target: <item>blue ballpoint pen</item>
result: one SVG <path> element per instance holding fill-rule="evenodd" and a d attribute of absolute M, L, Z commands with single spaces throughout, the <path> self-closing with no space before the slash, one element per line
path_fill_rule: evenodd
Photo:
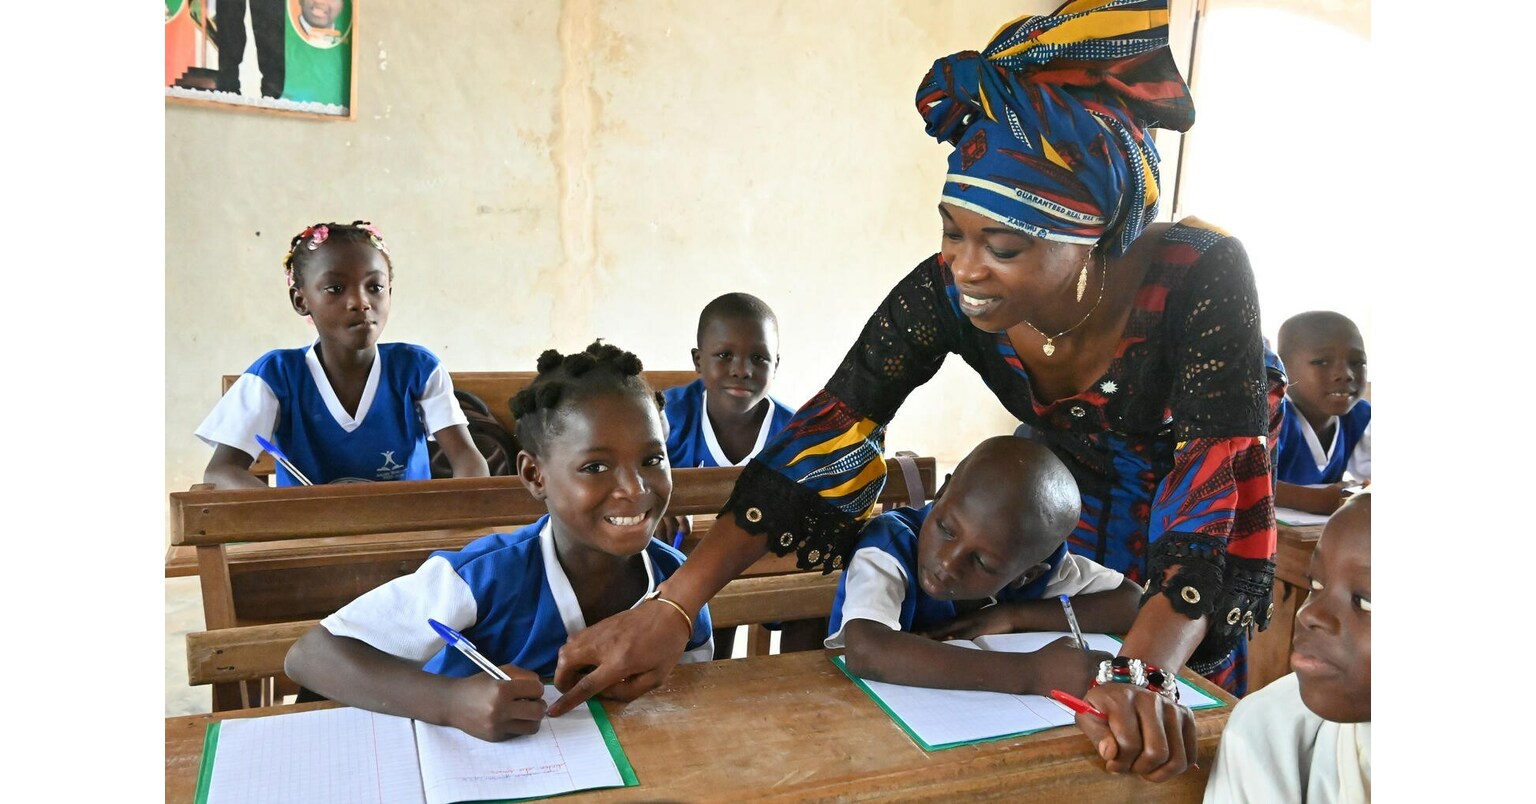
<path fill-rule="evenodd" d="M 435 620 L 429 618 L 428 622 L 440 637 L 451 646 L 455 648 L 488 674 L 502 681 L 511 681 L 510 677 L 494 664 L 481 655 L 470 641 L 454 629 Z"/>
<path fill-rule="evenodd" d="M 1084 650 L 1088 650 L 1088 646 L 1083 636 L 1068 597 L 1067 595 L 1060 595 L 1059 599 L 1064 609 L 1065 615 L 1073 635 L 1079 646 Z"/>
<path fill-rule="evenodd" d="M 274 459 L 303 485 L 314 485 L 303 473 L 298 470 L 291 461 L 277 446 L 261 436 L 256 434 L 255 439 L 262 449 L 273 455 Z"/>

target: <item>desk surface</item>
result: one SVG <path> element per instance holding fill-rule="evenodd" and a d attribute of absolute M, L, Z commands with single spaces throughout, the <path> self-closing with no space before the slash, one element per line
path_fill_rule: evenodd
<path fill-rule="evenodd" d="M 1105 772 L 1087 740 L 1072 726 L 1022 737 L 925 753 L 829 661 L 830 652 L 814 651 L 678 666 L 664 686 L 630 704 L 605 703 L 617 735 L 641 782 L 640 786 L 573 794 L 560 800 L 734 800 L 743 798 L 940 800 L 1030 797 L 1031 801 L 1199 801 L 1233 699 L 1201 678 L 1196 684 L 1229 706 L 1196 712 L 1200 767 L 1162 785 Z M 194 798 L 205 724 L 213 720 L 333 706 L 329 703 L 166 718 L 166 802 L 190 802 Z"/>

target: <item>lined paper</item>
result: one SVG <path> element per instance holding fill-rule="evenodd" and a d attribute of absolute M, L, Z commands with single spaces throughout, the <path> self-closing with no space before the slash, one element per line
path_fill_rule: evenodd
<path fill-rule="evenodd" d="M 449 804 L 453 802 L 546 796 L 584 789 L 619 786 L 625 784 L 589 707 L 583 705 L 558 718 L 545 718 L 537 734 L 517 737 L 498 743 L 484 742 L 452 728 L 417 722 L 415 726 L 427 804 Z M 561 695 L 553 686 L 546 685 L 544 699 L 549 705 Z"/>
<path fill-rule="evenodd" d="M 1295 527 L 1324 524 L 1328 521 L 1329 515 L 1312 513 L 1284 507 L 1275 506 L 1275 517 L 1277 522 Z"/>
<path fill-rule="evenodd" d="M 1033 732 L 1073 724 L 1075 715 L 1067 708 L 1045 696 L 966 690 L 951 690 L 908 686 L 858 678 L 858 682 L 926 751 Z M 972 642 L 957 640 L 947 643 L 960 647 L 1018 653 L 1034 652 L 1047 644 L 1070 634 L 1059 632 L 1032 632 L 978 637 Z M 1220 705 L 1218 701 L 1179 679 L 1181 702 L 1193 709 Z M 1105 634 L 1083 634 L 1091 648 L 1117 654 L 1121 642 Z M 841 656 L 833 659 L 844 672 L 848 672 Z"/>
<path fill-rule="evenodd" d="M 986 650 L 1018 653 L 1033 652 L 1058 639 L 1072 635 L 1065 632 L 1028 632 L 1024 633 L 985 635 L 976 639 L 975 643 Z M 1192 709 L 1200 709 L 1219 705 L 1218 701 L 1182 679 L 1176 679 L 1181 703 Z M 1106 634 L 1084 633 L 1084 637 L 1091 649 L 1107 652 L 1113 656 L 1119 654 L 1121 646 L 1120 641 Z M 1039 697 L 1064 711 L 1071 712 L 1053 700 L 1039 696 L 1027 697 Z"/>
<path fill-rule="evenodd" d="M 430 804 L 543 797 L 579 790 L 636 784 L 632 770 L 620 771 L 617 743 L 609 744 L 590 702 L 559 718 L 544 718 L 537 733 L 489 743 L 454 729 L 354 708 L 338 708 L 256 718 L 232 719 L 220 723 L 212 755 L 204 755 L 205 769 L 211 764 L 207 789 L 197 799 L 212 804 L 322 803 L 327 804 Z M 560 694 L 552 685 L 545 685 L 544 701 L 551 704 Z"/>
<path fill-rule="evenodd" d="M 1072 723 L 1074 714 L 1045 697 L 970 690 L 949 690 L 906 686 L 863 679 L 862 683 L 883 705 L 928 750 L 1036 731 Z"/>
<path fill-rule="evenodd" d="M 208 804 L 268 804 L 275 802 L 354 804 L 392 803 L 425 804 L 416 757 L 415 739 L 409 719 L 349 707 L 256 718 L 230 719 L 220 724 L 216 758 L 207 796 Z"/>

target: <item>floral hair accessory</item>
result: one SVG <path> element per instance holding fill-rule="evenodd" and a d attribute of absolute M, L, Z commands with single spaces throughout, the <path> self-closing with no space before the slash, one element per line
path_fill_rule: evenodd
<path fill-rule="evenodd" d="M 357 228 L 369 234 L 369 243 L 386 255 L 389 255 L 389 251 L 384 242 L 382 234 L 374 224 L 364 222 L 357 224 Z"/>
<path fill-rule="evenodd" d="M 308 239 L 307 249 L 311 251 L 315 250 L 326 241 L 329 235 L 329 231 L 328 226 L 322 224 L 306 228 L 301 235 L 301 240 Z"/>

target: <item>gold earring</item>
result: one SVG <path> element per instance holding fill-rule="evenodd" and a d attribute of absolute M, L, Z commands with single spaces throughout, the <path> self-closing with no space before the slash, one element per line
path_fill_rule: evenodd
<path fill-rule="evenodd" d="M 1089 260 L 1085 262 L 1080 274 L 1077 284 L 1076 293 L 1076 301 L 1080 303 L 1082 301 L 1086 288 L 1088 280 L 1088 265 L 1091 260 L 1091 251 Z"/>

